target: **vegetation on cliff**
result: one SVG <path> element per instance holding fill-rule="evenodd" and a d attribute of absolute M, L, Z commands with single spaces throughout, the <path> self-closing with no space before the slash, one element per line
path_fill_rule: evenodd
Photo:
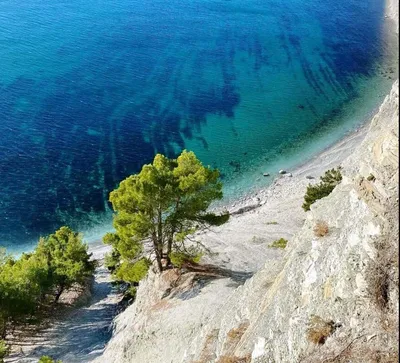
<path fill-rule="evenodd" d="M 141 279 L 145 274 L 150 263 L 149 257 L 154 259 L 160 272 L 174 265 L 181 266 L 184 260 L 197 261 L 203 247 L 189 238 L 198 230 L 214 225 L 220 225 L 228 220 L 229 214 L 219 215 L 206 211 L 212 202 L 222 198 L 222 184 L 219 178 L 218 170 L 203 166 L 194 153 L 184 150 L 178 158 L 170 159 L 160 154 L 156 155 L 152 164 L 144 165 L 140 173 L 130 176 L 120 183 L 119 187 L 110 194 L 110 201 L 115 212 L 113 224 L 116 232 L 107 234 L 104 238 L 104 242 L 113 246 L 113 253 L 107 257 L 107 266 L 113 270 L 117 278 L 132 283 Z"/>
<path fill-rule="evenodd" d="M 310 211 L 310 206 L 314 203 L 319 199 L 323 198 L 329 195 L 337 185 L 341 182 L 342 178 L 341 171 L 340 173 L 340 167 L 337 169 L 331 169 L 326 171 L 324 175 L 320 177 L 321 182 L 315 185 L 308 185 L 307 189 L 302 207 L 306 211 Z"/>

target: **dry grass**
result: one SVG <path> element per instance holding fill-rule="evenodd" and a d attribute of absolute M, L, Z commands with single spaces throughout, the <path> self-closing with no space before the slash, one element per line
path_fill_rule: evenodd
<path fill-rule="evenodd" d="M 324 359 L 322 362 L 325 363 L 346 363 L 350 362 L 359 363 L 396 363 L 399 361 L 399 357 L 398 352 L 380 350 L 373 347 L 369 347 L 364 344 L 366 343 L 361 343 L 361 344 L 353 346 L 350 345 L 340 352 L 340 353 L 329 358 Z"/>
<path fill-rule="evenodd" d="M 391 305 L 391 301 L 390 297 L 393 293 L 398 296 L 398 278 L 397 269 L 395 265 L 398 255 L 397 251 L 394 251 L 383 244 L 376 244 L 377 254 L 375 260 L 371 260 L 368 266 L 366 274 L 366 280 L 368 284 L 368 290 L 371 299 L 377 308 L 382 314 L 382 322 L 393 319 L 397 321 L 396 315 Z"/>
<path fill-rule="evenodd" d="M 249 321 L 244 321 L 236 328 L 231 329 L 227 334 L 226 337 L 221 353 L 221 357 L 228 357 L 235 358 L 240 359 L 234 356 L 233 355 L 233 351 L 234 352 L 242 337 L 246 331 L 249 325 Z M 240 360 L 237 362 L 241 362 Z"/>
<path fill-rule="evenodd" d="M 309 327 L 307 331 L 307 340 L 315 344 L 320 344 L 320 345 L 324 344 L 328 336 L 330 336 L 334 331 L 334 321 L 325 321 L 320 316 L 312 315 L 309 323 Z"/>
<path fill-rule="evenodd" d="M 373 342 L 373 340 L 367 341 L 365 335 L 361 335 L 349 341 L 340 339 L 335 342 L 340 346 L 331 345 L 328 350 L 324 350 L 325 346 L 323 348 L 314 350 L 310 355 L 300 357 L 299 362 L 304 363 L 374 363 L 395 363 L 399 360 L 398 349 L 394 344 L 390 344 L 391 346 L 377 342 Z M 342 345 L 342 350 L 337 348 Z"/>
<path fill-rule="evenodd" d="M 243 357 L 229 356 L 221 356 L 217 362 L 218 363 L 250 363 L 251 361 L 251 355 L 250 353 Z"/>
<path fill-rule="evenodd" d="M 247 329 L 249 325 L 248 321 L 244 323 L 241 323 L 238 328 L 234 328 L 230 330 L 227 334 L 228 339 L 235 342 L 236 343 L 240 340 L 244 333 Z"/>
<path fill-rule="evenodd" d="M 194 363 L 207 363 L 213 361 L 215 358 L 216 343 L 218 339 L 219 329 L 215 329 L 211 331 L 211 333 L 207 335 L 200 355 L 199 360 L 191 362 Z"/>
<path fill-rule="evenodd" d="M 317 221 L 313 229 L 315 236 L 320 237 L 326 236 L 328 234 L 329 230 L 329 228 L 326 222 L 322 221 Z"/>
<path fill-rule="evenodd" d="M 388 308 L 389 298 L 389 287 L 390 283 L 388 271 L 380 266 L 376 266 L 373 276 L 372 274 L 369 281 L 369 288 L 371 292 L 373 299 L 375 303 L 380 309 L 384 311 Z"/>

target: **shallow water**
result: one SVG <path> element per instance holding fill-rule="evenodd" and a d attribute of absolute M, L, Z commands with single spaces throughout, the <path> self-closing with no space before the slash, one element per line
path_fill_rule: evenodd
<path fill-rule="evenodd" d="M 24 248 L 35 242 L 40 234 L 50 233 L 64 223 L 85 231 L 87 239 L 98 238 L 102 231 L 110 228 L 110 211 L 107 202 L 108 193 L 125 177 L 135 172 L 158 152 L 173 156 L 185 148 L 194 150 L 203 162 L 221 170 L 225 184 L 226 199 L 232 198 L 268 183 L 261 175 L 264 170 L 274 173 L 280 168 L 290 168 L 341 137 L 361 122 L 379 103 L 397 75 L 393 60 L 396 56 L 385 35 L 383 2 L 379 0 L 286 1 L 234 0 L 213 1 L 186 0 L 176 1 L 100 0 L 57 2 L 28 0 L 18 4 L 11 0 L 4 0 L 0 8 L 0 121 L 0 242 L 15 249 Z"/>

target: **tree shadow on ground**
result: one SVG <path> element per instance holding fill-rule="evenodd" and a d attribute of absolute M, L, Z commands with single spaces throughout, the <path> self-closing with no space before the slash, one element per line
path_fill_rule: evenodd
<path fill-rule="evenodd" d="M 253 272 L 239 271 L 232 270 L 208 264 L 209 265 L 202 265 L 191 263 L 185 263 L 181 270 L 182 274 L 175 283 L 174 286 L 167 290 L 163 297 L 176 298 L 183 300 L 187 300 L 195 297 L 200 294 L 201 290 L 217 279 L 229 279 L 227 286 L 235 288 L 243 284 L 248 279 L 253 276 Z"/>

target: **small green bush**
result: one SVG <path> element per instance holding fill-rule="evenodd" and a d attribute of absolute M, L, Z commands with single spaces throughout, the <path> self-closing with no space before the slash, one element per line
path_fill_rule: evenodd
<path fill-rule="evenodd" d="M 9 354 L 10 349 L 9 347 L 4 340 L 0 340 L 0 363 L 2 363 L 4 362 L 4 358 Z"/>
<path fill-rule="evenodd" d="M 375 181 L 376 179 L 374 175 L 373 174 L 369 174 L 369 176 L 367 178 L 368 181 Z"/>
<path fill-rule="evenodd" d="M 286 248 L 288 242 L 289 241 L 283 238 L 281 238 L 275 241 L 270 245 L 268 246 L 271 248 L 279 248 L 283 249 Z"/>
<path fill-rule="evenodd" d="M 306 193 L 304 197 L 304 202 L 302 207 L 305 211 L 309 211 L 312 204 L 319 199 L 323 198 L 329 195 L 337 185 L 341 182 L 342 178 L 341 171 L 340 173 L 340 167 L 337 169 L 332 169 L 325 172 L 324 176 L 320 177 L 321 182 L 315 185 L 308 185 Z"/>
<path fill-rule="evenodd" d="M 111 252 L 106 254 L 104 258 L 104 264 L 107 269 L 112 273 L 114 273 L 119 266 L 120 264 L 120 255 L 116 249 L 113 249 Z"/>
<path fill-rule="evenodd" d="M 39 361 L 38 363 L 62 363 L 62 361 L 60 360 L 54 361 L 51 357 L 47 356 L 42 356 Z"/>
<path fill-rule="evenodd" d="M 137 291 L 137 287 L 135 286 L 131 286 L 125 291 L 124 296 L 124 298 L 128 300 L 135 299 L 136 297 Z"/>
<path fill-rule="evenodd" d="M 139 282 L 141 280 L 146 276 L 151 263 L 147 258 L 142 258 L 138 261 L 133 263 L 127 262 L 123 262 L 116 271 L 115 275 L 117 279 L 130 283 L 130 284 Z"/>
<path fill-rule="evenodd" d="M 190 248 L 185 252 L 172 252 L 169 257 L 170 257 L 171 263 L 176 267 L 180 269 L 185 262 L 195 263 L 199 263 L 200 260 L 202 256 L 202 254 L 198 249 L 194 248 Z"/>

